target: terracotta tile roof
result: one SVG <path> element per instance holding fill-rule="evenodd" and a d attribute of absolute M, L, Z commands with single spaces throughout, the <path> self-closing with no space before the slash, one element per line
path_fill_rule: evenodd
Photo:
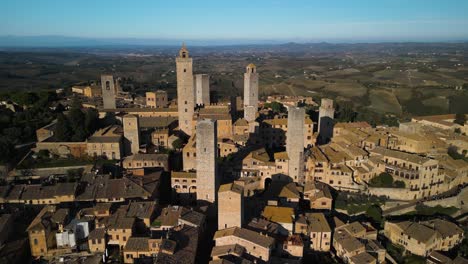
<path fill-rule="evenodd" d="M 331 232 L 331 230 L 330 226 L 323 213 L 306 213 L 305 216 L 306 218 L 309 223 L 309 232 Z"/>
<path fill-rule="evenodd" d="M 196 178 L 196 172 L 186 172 L 182 171 L 180 172 L 176 171 L 172 171 L 171 174 L 171 178 Z"/>
<path fill-rule="evenodd" d="M 295 214 L 293 208 L 288 207 L 270 206 L 266 206 L 262 212 L 262 216 L 271 221 L 279 223 L 293 223 L 293 219 Z"/>
<path fill-rule="evenodd" d="M 235 192 L 241 194 L 243 193 L 243 187 L 233 183 L 227 183 L 229 184 L 224 184 L 220 186 L 218 192 L 225 192 L 230 191 Z"/>
<path fill-rule="evenodd" d="M 375 263 L 376 260 L 373 256 L 366 252 L 362 252 L 364 253 L 361 253 L 352 257 L 351 258 L 351 262 L 354 263 L 364 264 L 369 263 Z"/>
<path fill-rule="evenodd" d="M 242 256 L 245 252 L 246 248 L 238 244 L 231 244 L 233 245 L 229 245 L 217 246 L 213 247 L 212 251 L 211 252 L 211 257 L 216 257 L 229 255 Z"/>
<path fill-rule="evenodd" d="M 276 160 L 280 159 L 285 160 L 289 160 L 289 157 L 286 151 L 282 151 L 284 152 L 278 152 L 274 153 L 274 159 Z"/>
<path fill-rule="evenodd" d="M 358 239 L 352 236 L 347 232 L 343 230 L 338 230 L 338 231 L 334 233 L 334 238 L 333 238 L 336 243 L 340 244 L 346 252 L 352 252 L 360 249 L 364 249 L 365 247 Z"/>
<path fill-rule="evenodd" d="M 409 162 L 420 164 L 423 164 L 431 160 L 430 158 L 420 156 L 416 154 L 414 154 L 393 150 L 388 149 L 381 147 L 377 147 L 372 150 L 369 152 L 381 155 L 385 157 L 386 156 L 399 159 L 405 160 Z"/>
<path fill-rule="evenodd" d="M 104 228 L 96 228 L 89 233 L 88 240 L 97 239 L 101 239 L 105 237 L 106 232 Z"/>
<path fill-rule="evenodd" d="M 229 236 L 233 236 L 250 242 L 256 244 L 265 248 L 269 248 L 273 246 L 274 242 L 274 239 L 268 236 L 262 235 L 256 232 L 246 229 L 237 227 L 234 227 L 230 228 L 216 231 L 216 232 L 214 236 L 215 241 L 217 238 Z"/>

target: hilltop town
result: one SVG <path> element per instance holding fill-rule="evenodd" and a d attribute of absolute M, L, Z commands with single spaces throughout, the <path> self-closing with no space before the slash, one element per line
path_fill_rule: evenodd
<path fill-rule="evenodd" d="M 337 106 L 334 99 L 300 95 L 262 94 L 259 88 L 262 78 L 255 63 L 246 63 L 243 81 L 243 95 L 212 99 L 210 72 L 194 73 L 194 60 L 184 44 L 174 59 L 177 91 L 175 96 L 164 89 L 155 89 L 142 96 L 122 89 L 129 82 L 124 77 L 107 74 L 94 77 L 101 80 L 75 85 L 31 99 L 29 107 L 12 99 L 2 103 L 1 109 L 10 120 L 22 115 L 28 108 L 34 111 L 37 104 L 53 99 L 54 104 L 46 106 L 55 114 L 38 116 L 37 127 L 23 131 L 9 131 L 13 138 L 27 132 L 35 135 L 35 141 L 2 148 L 0 199 L 0 263 L 31 259 L 52 263 L 360 263 L 448 263 L 459 264 L 468 263 L 467 216 L 468 212 L 468 125 L 466 113 L 416 116 L 398 122 L 395 126 L 371 124 L 365 121 L 343 122 L 336 120 Z"/>

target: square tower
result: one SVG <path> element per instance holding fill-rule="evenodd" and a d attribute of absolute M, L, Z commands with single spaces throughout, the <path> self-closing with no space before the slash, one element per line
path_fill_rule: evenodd
<path fill-rule="evenodd" d="M 251 113 L 244 113 L 244 118 L 249 122 L 254 120 L 248 120 L 255 116 L 258 109 L 258 78 L 259 80 L 258 74 L 256 70 L 256 66 L 251 63 L 246 67 L 246 71 L 244 74 L 244 112 L 247 106 L 252 106 L 255 111 L 255 115 Z"/>
<path fill-rule="evenodd" d="M 196 160 L 197 194 L 197 200 L 207 201 L 212 203 L 216 203 L 216 197 L 218 184 L 216 159 L 218 151 L 217 150 L 217 126 L 216 121 L 208 119 L 197 121 L 196 130 Z"/>
<path fill-rule="evenodd" d="M 318 138 L 320 143 L 323 144 L 327 143 L 331 138 L 333 135 L 333 131 L 334 121 L 333 123 L 335 109 L 334 108 L 332 99 L 323 98 L 321 101 L 321 105 L 319 109 L 318 132 Z"/>
<path fill-rule="evenodd" d="M 218 193 L 218 230 L 224 229 L 232 227 L 242 227 L 243 222 L 244 212 L 243 187 L 232 183 L 228 183 L 220 186 Z"/>
<path fill-rule="evenodd" d="M 288 169 L 289 171 L 289 176 L 296 182 L 303 184 L 305 183 L 304 174 L 304 134 L 305 112 L 304 108 L 296 107 L 288 107 L 288 124 L 286 136 L 286 149 L 289 159 Z"/>
<path fill-rule="evenodd" d="M 136 154 L 139 152 L 140 144 L 139 137 L 140 139 L 139 126 L 139 121 L 137 116 L 133 115 L 125 115 L 123 118 L 124 140 L 125 140 L 124 144 L 125 152 L 128 155 L 132 154 Z"/>
<path fill-rule="evenodd" d="M 102 96 L 103 100 L 103 108 L 106 109 L 116 109 L 116 95 L 117 91 L 116 88 L 115 81 L 112 75 L 101 75 Z"/>
<path fill-rule="evenodd" d="M 188 135 L 192 135 L 192 121 L 194 112 L 195 102 L 194 83 L 193 79 L 192 60 L 189 56 L 189 52 L 184 44 L 180 50 L 179 55 L 176 59 L 177 87 L 177 97 L 179 120 L 179 127 L 181 131 Z"/>
<path fill-rule="evenodd" d="M 196 101 L 196 105 L 210 105 L 210 93 L 209 84 L 210 80 L 208 74 L 196 74 L 195 77 L 195 81 Z"/>

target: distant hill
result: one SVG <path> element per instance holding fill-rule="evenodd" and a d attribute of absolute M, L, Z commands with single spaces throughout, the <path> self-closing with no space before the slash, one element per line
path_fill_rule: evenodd
<path fill-rule="evenodd" d="M 187 44 L 193 54 L 201 54 L 221 52 L 222 53 L 286 53 L 290 54 L 315 53 L 344 53 L 348 52 L 357 53 L 433 53 L 454 52 L 468 49 L 468 42 L 464 41 L 454 42 L 430 42 L 426 43 L 410 42 L 361 43 L 328 43 L 324 42 L 312 43 L 299 43 L 293 42 L 283 43 L 278 40 L 237 40 L 188 40 Z M 111 38 L 89 38 L 58 36 L 0 36 L 0 49 L 4 51 L 26 50 L 33 51 L 41 51 L 41 49 L 47 49 L 49 51 L 56 49 L 79 52 L 104 53 L 128 53 L 132 52 L 147 53 L 160 52 L 173 54 L 181 46 L 182 40 L 169 39 Z"/>

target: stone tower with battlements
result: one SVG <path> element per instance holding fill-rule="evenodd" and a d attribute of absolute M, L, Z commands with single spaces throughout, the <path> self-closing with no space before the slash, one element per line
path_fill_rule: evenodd
<path fill-rule="evenodd" d="M 239 185 L 232 183 L 228 183 L 220 186 L 218 193 L 218 230 L 224 229 L 232 227 L 242 227 L 244 215 L 244 206 L 243 187 Z"/>
<path fill-rule="evenodd" d="M 335 110 L 333 104 L 333 100 L 331 99 L 323 98 L 321 101 L 321 105 L 319 109 L 318 132 L 318 141 L 321 145 L 322 144 L 328 143 L 333 135 L 334 118 L 334 114 Z"/>
<path fill-rule="evenodd" d="M 181 131 L 188 135 L 192 135 L 192 121 L 194 113 L 195 101 L 194 85 L 192 65 L 192 58 L 189 57 L 189 53 L 184 43 L 180 50 L 177 58 L 176 59 L 177 87 L 177 99 L 179 119 L 179 127 Z"/>
<path fill-rule="evenodd" d="M 258 82 L 259 78 L 256 70 L 256 66 L 251 63 L 246 67 L 246 71 L 244 75 L 244 118 L 250 122 L 255 120 L 258 109 Z"/>
<path fill-rule="evenodd" d="M 117 88 L 115 84 L 115 81 L 112 75 L 101 75 L 102 96 L 103 100 L 103 108 L 106 109 L 116 109 L 116 98 Z"/>
<path fill-rule="evenodd" d="M 196 167 L 197 189 L 196 191 L 197 195 L 197 200 L 202 201 L 206 201 L 212 203 L 216 203 L 216 198 L 218 183 L 216 159 L 217 157 L 217 124 L 215 120 L 205 119 L 197 122 L 196 129 Z"/>
<path fill-rule="evenodd" d="M 135 154 L 139 153 L 140 144 L 139 121 L 138 117 L 134 115 L 126 115 L 123 117 L 124 141 L 124 146 L 126 155 Z"/>
<path fill-rule="evenodd" d="M 195 77 L 195 83 L 196 105 L 204 105 L 209 106 L 210 104 L 210 92 L 209 85 L 210 79 L 208 74 L 196 74 Z"/>
<path fill-rule="evenodd" d="M 296 182 L 303 184 L 305 183 L 304 168 L 304 134 L 305 112 L 304 108 L 296 107 L 288 107 L 288 126 L 286 136 L 286 149 L 289 159 L 289 176 Z"/>

